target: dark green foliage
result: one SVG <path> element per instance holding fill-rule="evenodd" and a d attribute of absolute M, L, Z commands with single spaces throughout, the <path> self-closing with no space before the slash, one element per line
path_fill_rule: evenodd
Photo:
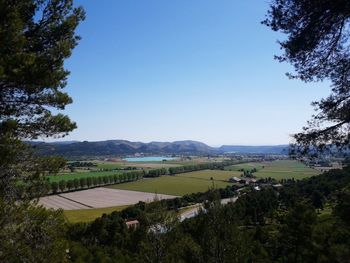
<path fill-rule="evenodd" d="M 109 177 L 107 176 L 103 176 L 102 179 L 104 184 L 109 184 Z"/>
<path fill-rule="evenodd" d="M 59 180 L 58 186 L 61 192 L 65 191 L 67 184 L 66 186 L 66 181 L 62 180 L 60 182 Z"/>
<path fill-rule="evenodd" d="M 119 177 L 118 175 L 114 175 L 113 178 L 113 182 L 117 184 L 120 182 Z"/>
<path fill-rule="evenodd" d="M 89 189 L 92 185 L 93 187 L 93 179 L 91 177 L 87 177 L 86 180 L 86 184 Z"/>
<path fill-rule="evenodd" d="M 159 169 L 153 169 L 148 171 L 145 177 L 159 177 L 159 176 L 167 174 L 168 170 L 165 168 L 161 168 Z M 170 167 L 169 170 L 171 169 Z"/>
<path fill-rule="evenodd" d="M 87 182 L 86 178 L 81 178 L 79 179 L 80 183 L 80 187 L 82 188 L 85 188 L 87 186 Z"/>
<path fill-rule="evenodd" d="M 82 8 L 75 8 L 71 0 L 12 0 L 0 0 L 0 159 L 0 262 L 63 262 L 67 261 L 64 219 L 60 211 L 50 211 L 34 206 L 37 197 L 47 193 L 48 189 L 44 176 L 55 173 L 66 164 L 62 158 L 38 157 L 32 153 L 28 146 L 21 141 L 25 139 L 32 139 L 41 136 L 63 136 L 76 127 L 75 123 L 61 113 L 53 113 L 64 109 L 73 100 L 62 90 L 66 85 L 69 73 L 64 67 L 64 60 L 70 56 L 79 39 L 74 32 L 79 23 L 85 17 Z M 57 192 L 58 188 L 62 191 L 67 187 L 65 182 L 51 184 L 51 192 Z"/>
<path fill-rule="evenodd" d="M 341 220 L 349 226 L 350 226 L 350 193 L 348 190 L 340 193 L 338 193 L 337 199 L 337 203 L 334 209 L 334 214 L 340 218 Z"/>
<path fill-rule="evenodd" d="M 277 256 L 281 258 L 283 262 L 315 262 L 312 256 L 314 250 L 312 238 L 313 229 L 315 225 L 316 221 L 316 214 L 313 207 L 303 203 L 298 203 L 295 207 L 291 209 L 288 213 L 283 219 L 283 224 L 280 231 L 280 236 L 278 237 L 279 245 L 278 251 L 281 253 Z"/>
<path fill-rule="evenodd" d="M 66 238 L 66 229 L 63 216 L 61 211 L 47 210 L 41 207 L 37 207 L 23 203 L 15 205 L 6 203 L 0 201 L 0 213 L 1 217 L 0 224 L 0 262 L 58 262 L 56 263 L 66 262 L 66 250 L 68 246 Z"/>
<path fill-rule="evenodd" d="M 51 185 L 51 189 L 53 193 L 57 193 L 58 189 L 58 183 L 56 182 L 52 182 Z"/>
<path fill-rule="evenodd" d="M 318 112 L 302 131 L 294 136 L 298 145 L 296 149 L 303 153 L 311 152 L 315 153 L 315 148 L 319 150 L 331 149 L 335 146 L 345 150 L 349 149 L 350 141 L 350 55 L 349 51 L 350 17 L 350 2 L 346 0 L 323 0 L 317 1 L 303 0 L 299 1 L 285 0 L 273 0 L 267 19 L 263 22 L 275 31 L 280 31 L 286 35 L 286 40 L 279 42 L 284 54 L 276 58 L 280 61 L 286 61 L 294 65 L 295 75 L 288 75 L 307 82 L 314 81 L 330 80 L 332 87 L 331 95 L 312 104 Z"/>
<path fill-rule="evenodd" d="M 115 183 L 114 180 L 114 176 L 112 175 L 109 176 L 109 181 L 111 184 Z"/>
<path fill-rule="evenodd" d="M 227 161 L 211 163 L 204 163 L 192 165 L 188 165 L 175 167 L 171 167 L 167 170 L 170 175 L 174 175 L 180 173 L 190 172 L 194 171 L 210 169 L 215 170 L 223 170 L 225 166 L 229 166 L 233 164 L 238 164 L 233 161 L 227 160 Z"/>
<path fill-rule="evenodd" d="M 79 189 L 80 187 L 80 181 L 78 179 L 74 179 L 73 182 L 75 189 Z"/>
<path fill-rule="evenodd" d="M 95 186 L 98 186 L 99 182 L 98 178 L 96 177 L 92 177 L 92 182 L 94 183 L 91 183 Z"/>
<path fill-rule="evenodd" d="M 249 195 L 245 195 L 239 198 L 236 203 L 235 207 L 237 207 L 237 215 L 248 224 L 265 224 L 265 218 L 271 217 L 273 213 L 278 207 L 279 204 L 276 192 L 270 189 L 264 189 L 259 192 L 255 191 L 251 192 Z"/>
<path fill-rule="evenodd" d="M 117 184 L 123 182 L 128 182 L 137 180 L 142 178 L 143 172 L 141 171 L 132 171 L 130 172 L 125 172 L 124 174 L 120 174 L 101 176 L 89 177 L 70 180 L 62 180 L 59 183 L 63 184 L 63 181 L 66 183 L 64 190 L 60 187 L 59 188 L 61 192 L 75 190 L 81 190 L 92 187 L 93 186 L 100 186 L 112 184 Z"/>
<path fill-rule="evenodd" d="M 74 8 L 71 1 L 67 0 L 47 1 L 23 0 L 10 2 L 4 0 L 0 1 L 0 37 L 2 41 L 0 48 L 0 102 L 0 124 L 13 123 L 13 132 L 23 138 L 35 138 L 40 135 L 47 136 L 65 134 L 77 126 L 71 122 L 67 116 L 60 114 L 53 115 L 48 108 L 64 109 L 66 105 L 72 102 L 71 98 L 61 90 L 66 86 L 66 79 L 69 73 L 64 67 L 64 60 L 71 55 L 71 51 L 77 44 L 79 37 L 75 36 L 74 32 L 79 23 L 84 17 L 84 11 L 80 8 Z"/>
<path fill-rule="evenodd" d="M 66 184 L 67 184 L 67 188 L 69 191 L 73 189 L 74 187 L 74 181 L 72 180 L 68 180 Z"/>
<path fill-rule="evenodd" d="M 74 162 L 70 162 L 69 165 L 69 166 L 74 167 L 96 167 L 98 166 L 94 163 L 90 162 L 83 162 L 78 161 Z"/>
<path fill-rule="evenodd" d="M 311 195 L 311 201 L 313 206 L 317 209 L 323 209 L 323 207 L 325 200 L 324 195 L 319 191 L 315 190 Z"/>
<path fill-rule="evenodd" d="M 313 192 L 318 192 L 317 195 L 321 195 L 321 199 L 325 198 L 330 199 L 335 191 L 342 188 L 350 183 L 350 168 L 348 166 L 342 170 L 332 170 L 326 173 L 316 176 L 311 177 L 306 180 L 296 181 L 290 181 L 290 184 L 279 191 L 280 195 L 280 199 L 282 204 L 288 207 L 293 206 L 298 202 L 306 198 L 312 200 L 315 193 Z"/>

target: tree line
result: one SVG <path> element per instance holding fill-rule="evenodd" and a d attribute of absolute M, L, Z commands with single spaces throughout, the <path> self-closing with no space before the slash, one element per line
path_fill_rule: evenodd
<path fill-rule="evenodd" d="M 95 187 L 108 185 L 112 184 L 116 184 L 135 181 L 141 179 L 145 173 L 142 171 L 133 171 L 130 172 L 119 174 L 100 176 L 95 176 L 85 177 L 67 180 L 61 180 L 57 182 L 56 181 L 52 182 L 47 182 L 45 185 L 47 193 L 52 193 L 54 194 L 72 191 L 81 190 L 87 189 Z"/>

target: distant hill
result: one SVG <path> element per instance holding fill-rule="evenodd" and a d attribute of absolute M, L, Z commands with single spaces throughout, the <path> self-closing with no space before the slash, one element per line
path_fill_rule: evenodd
<path fill-rule="evenodd" d="M 289 146 L 287 145 L 264 146 L 249 146 L 229 145 L 224 145 L 218 148 L 220 152 L 244 153 L 267 154 L 288 154 L 289 148 Z"/>
<path fill-rule="evenodd" d="M 68 157 L 95 156 L 130 155 L 137 153 L 152 154 L 175 154 L 198 155 L 204 154 L 219 153 L 218 149 L 209 146 L 201 142 L 188 140 L 171 142 L 152 142 L 148 143 L 136 142 L 132 142 L 125 140 L 109 140 L 103 141 L 90 142 L 86 141 L 80 142 L 52 143 L 38 142 L 30 142 L 39 154 L 46 155 L 60 155 Z"/>

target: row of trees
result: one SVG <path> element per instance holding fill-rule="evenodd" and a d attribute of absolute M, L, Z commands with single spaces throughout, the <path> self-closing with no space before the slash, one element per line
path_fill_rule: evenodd
<path fill-rule="evenodd" d="M 62 180 L 58 182 L 52 182 L 46 184 L 47 191 L 55 194 L 59 192 L 73 191 L 86 189 L 94 187 L 107 185 L 112 184 L 116 184 L 138 180 L 142 178 L 144 174 L 142 171 L 134 171 L 132 172 L 120 174 L 101 176 L 93 176 L 76 179 L 68 180 Z"/>
<path fill-rule="evenodd" d="M 172 175 L 182 173 L 190 172 L 194 171 L 210 169 L 215 170 L 215 169 L 219 170 L 223 170 L 225 166 L 236 164 L 238 162 L 236 162 L 232 160 L 226 160 L 228 161 L 218 162 L 204 163 L 189 165 L 182 166 L 176 167 L 170 167 L 169 170 L 169 174 Z"/>
<path fill-rule="evenodd" d="M 212 169 L 223 170 L 225 166 L 227 166 L 237 163 L 234 161 L 228 160 L 226 161 L 221 162 L 205 163 L 195 164 L 191 165 L 179 166 L 167 168 L 153 169 L 145 172 L 144 176 L 147 177 L 158 177 L 162 175 L 167 175 L 165 174 L 173 175 L 181 173 L 191 172 L 201 170 Z"/>
<path fill-rule="evenodd" d="M 145 177 L 158 177 L 164 175 L 166 175 L 168 173 L 168 169 L 164 168 L 159 168 L 161 169 L 153 169 L 146 172 L 145 173 Z"/>

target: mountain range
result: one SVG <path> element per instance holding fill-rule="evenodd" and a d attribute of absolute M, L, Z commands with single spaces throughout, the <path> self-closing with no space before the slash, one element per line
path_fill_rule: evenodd
<path fill-rule="evenodd" d="M 212 154 L 233 153 L 242 153 L 246 154 L 250 153 L 263 154 L 288 154 L 288 145 L 264 146 L 250 146 L 228 145 L 224 145 L 220 147 L 212 147 L 201 142 L 189 140 L 169 142 L 151 142 L 147 143 L 139 142 L 133 142 L 125 140 L 108 140 L 104 141 L 82 141 L 84 142 L 76 141 L 54 142 L 29 142 L 40 155 L 60 155 L 68 157 L 97 156 L 121 156 L 132 155 L 138 153 L 149 154 L 165 154 L 202 155 Z"/>

